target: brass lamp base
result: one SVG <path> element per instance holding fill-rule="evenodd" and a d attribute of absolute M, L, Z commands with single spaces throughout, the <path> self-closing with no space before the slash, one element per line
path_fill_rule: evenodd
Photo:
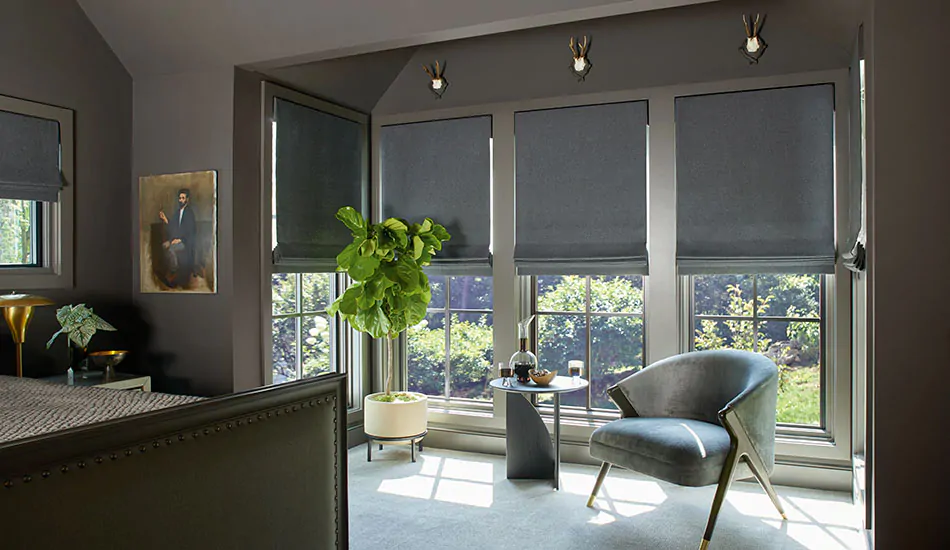
<path fill-rule="evenodd" d="M 41 306 L 53 304 L 51 300 L 37 296 L 18 294 L 0 295 L 0 308 L 3 308 L 3 315 L 11 332 L 16 348 L 16 376 L 22 378 L 23 374 L 22 361 L 22 346 L 24 342 L 27 328 L 32 318 L 34 306 Z"/>

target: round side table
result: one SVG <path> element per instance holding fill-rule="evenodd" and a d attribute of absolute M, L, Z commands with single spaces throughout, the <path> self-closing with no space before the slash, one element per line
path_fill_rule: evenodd
<path fill-rule="evenodd" d="M 508 479 L 552 479 L 555 489 L 559 491 L 560 481 L 559 475 L 560 465 L 560 394 L 585 389 L 589 384 L 587 380 L 579 379 L 575 383 L 571 377 L 558 376 L 547 386 L 539 386 L 533 383 L 524 384 L 512 379 L 510 385 L 506 387 L 504 378 L 495 379 L 490 382 L 491 388 L 506 392 L 507 413 L 506 418 L 506 466 Z M 554 440 L 553 445 L 540 413 L 527 399 L 530 394 L 553 393 L 554 409 Z"/>

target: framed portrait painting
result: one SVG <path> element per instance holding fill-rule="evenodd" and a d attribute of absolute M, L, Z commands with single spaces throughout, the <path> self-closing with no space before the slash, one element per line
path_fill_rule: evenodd
<path fill-rule="evenodd" d="M 140 292 L 147 293 L 183 292 L 211 294 L 216 293 L 216 170 L 175 174 L 143 176 L 139 180 L 139 216 Z"/>

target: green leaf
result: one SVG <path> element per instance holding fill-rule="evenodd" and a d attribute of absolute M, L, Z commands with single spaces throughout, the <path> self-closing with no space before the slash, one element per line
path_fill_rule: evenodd
<path fill-rule="evenodd" d="M 424 299 L 424 294 L 418 294 L 411 297 L 406 308 L 406 322 L 408 326 L 414 326 L 419 323 L 425 318 L 429 301 L 430 300 Z"/>
<path fill-rule="evenodd" d="M 370 256 L 374 254 L 376 250 L 376 241 L 373 239 L 366 239 L 359 247 L 359 252 L 361 256 Z"/>
<path fill-rule="evenodd" d="M 413 259 L 419 259 L 423 251 L 424 246 L 424 242 L 422 240 L 419 236 L 413 236 L 412 240 L 413 244 L 413 256 L 412 254 Z"/>
<path fill-rule="evenodd" d="M 345 247 L 337 256 L 336 259 L 338 266 L 344 271 L 348 271 L 351 267 L 353 263 L 359 256 L 359 243 L 353 242 Z"/>
<path fill-rule="evenodd" d="M 354 235 L 364 236 L 365 237 L 367 233 L 367 225 L 365 220 L 361 214 L 352 207 L 348 206 L 341 207 L 336 214 L 336 218 L 345 224 L 347 228 L 349 228 Z"/>
<path fill-rule="evenodd" d="M 350 277 L 356 281 L 362 281 L 372 276 L 376 271 L 380 264 L 380 260 L 374 256 L 370 256 L 366 257 L 357 255 L 352 264 L 347 271 Z"/>
<path fill-rule="evenodd" d="M 443 226 L 438 224 L 435 224 L 432 230 L 432 234 L 441 241 L 445 241 L 450 240 L 451 236 Z"/>
<path fill-rule="evenodd" d="M 375 275 L 363 283 L 365 293 L 369 295 L 375 300 L 379 300 L 383 298 L 385 290 L 395 284 L 393 281 L 386 277 L 382 271 L 378 271 Z"/>
<path fill-rule="evenodd" d="M 404 232 L 408 231 L 407 225 L 401 220 L 394 218 L 389 218 L 381 224 L 387 229 L 394 232 Z"/>
<path fill-rule="evenodd" d="M 332 316 L 337 314 L 337 312 L 345 316 L 350 316 L 354 315 L 358 312 L 357 301 L 359 297 L 363 294 L 363 289 L 360 283 L 351 286 L 336 300 L 327 308 L 327 313 Z"/>
<path fill-rule="evenodd" d="M 366 310 L 360 310 L 357 314 L 355 318 L 354 326 L 360 330 L 369 334 L 374 338 L 381 338 L 387 336 L 390 328 L 390 322 L 386 315 L 378 305 Z"/>
<path fill-rule="evenodd" d="M 426 218 L 422 224 L 422 231 L 424 232 L 428 232 L 432 230 L 433 225 L 434 221 L 429 218 Z"/>
<path fill-rule="evenodd" d="M 410 259 L 406 257 L 401 257 L 396 260 L 395 271 L 396 281 L 400 286 L 403 292 L 407 293 L 411 293 L 417 289 L 419 284 L 418 273 L 418 266 Z"/>

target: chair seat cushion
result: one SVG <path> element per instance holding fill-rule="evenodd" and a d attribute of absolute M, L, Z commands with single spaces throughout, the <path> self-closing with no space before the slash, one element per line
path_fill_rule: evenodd
<path fill-rule="evenodd" d="M 666 481 L 685 486 L 703 486 L 717 483 L 731 446 L 729 434 L 722 426 L 696 420 L 677 418 L 648 418 L 634 417 L 613 421 L 593 432 L 590 441 L 590 454 L 595 458 Z"/>

